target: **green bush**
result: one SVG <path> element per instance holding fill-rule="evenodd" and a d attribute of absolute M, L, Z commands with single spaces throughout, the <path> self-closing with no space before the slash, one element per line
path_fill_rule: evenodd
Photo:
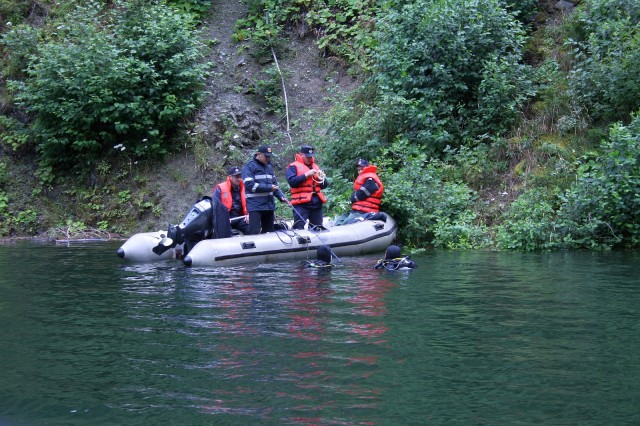
<path fill-rule="evenodd" d="M 640 42 L 640 3 L 634 0 L 615 1 L 611 0 L 586 0 L 578 17 L 579 34 L 582 34 L 581 39 L 574 41 L 575 65 L 571 72 L 572 94 L 594 120 L 608 123 L 620 120 L 629 120 L 629 114 L 640 108 Z"/>
<path fill-rule="evenodd" d="M 1 43 L 3 49 L 5 53 L 2 58 L 2 72 L 4 76 L 14 79 L 23 77 L 28 65 L 30 56 L 37 54 L 38 46 L 42 39 L 42 32 L 40 29 L 31 27 L 27 25 L 17 25 L 2 36 Z"/>
<path fill-rule="evenodd" d="M 302 28 L 307 26 L 317 37 L 317 46 L 328 56 L 338 57 L 362 69 L 368 70 L 371 64 L 371 53 L 376 43 L 373 33 L 374 24 L 379 8 L 377 0 L 262 0 L 247 0 L 248 13 L 246 18 L 238 20 L 233 38 L 237 41 L 251 40 L 256 48 L 255 55 L 261 57 L 271 57 L 270 48 L 274 47 L 277 52 L 285 46 L 283 38 L 279 36 L 292 27 Z"/>
<path fill-rule="evenodd" d="M 497 227 L 495 239 L 497 247 L 503 249 L 511 249 L 528 251 L 550 249 L 556 249 L 561 245 L 562 231 L 556 225 L 557 209 L 560 203 L 558 196 L 554 191 L 548 191 L 539 188 L 535 188 L 521 194 L 516 201 L 511 204 L 503 220 L 502 224 Z"/>
<path fill-rule="evenodd" d="M 398 141 L 383 151 L 382 156 L 373 161 L 380 167 L 380 176 L 385 186 L 382 208 L 393 216 L 399 223 L 399 237 L 407 243 L 418 246 L 431 243 L 439 247 L 460 248 L 473 248 L 485 245 L 487 241 L 485 229 L 482 225 L 476 223 L 475 216 L 471 211 L 475 194 L 466 185 L 442 181 L 438 168 L 427 163 L 427 155 L 411 147 L 407 141 Z"/>
<path fill-rule="evenodd" d="M 56 39 L 39 46 L 37 55 L 32 58 L 27 72 L 28 78 L 21 82 L 14 82 L 13 87 L 17 90 L 16 102 L 35 116 L 33 127 L 39 143 L 38 149 L 44 163 L 62 166 L 91 164 L 106 153 L 126 149 L 136 158 L 162 156 L 169 148 L 168 135 L 175 130 L 180 120 L 193 113 L 202 99 L 206 65 L 201 62 L 204 50 L 187 17 L 164 6 L 150 4 L 144 1 L 117 2 L 117 7 L 106 11 L 99 5 L 92 3 L 73 12 L 59 25 Z"/>
<path fill-rule="evenodd" d="M 485 134 L 498 135 L 508 131 L 518 117 L 520 107 L 532 92 L 528 68 L 521 63 L 521 53 L 524 40 L 524 33 L 519 23 L 503 8 L 500 0 L 416 0 L 390 9 L 382 15 L 379 34 L 380 41 L 375 60 L 378 72 L 376 79 L 379 92 L 378 102 L 391 118 L 382 120 L 397 122 L 400 126 L 397 131 L 435 154 L 448 145 L 455 147 L 481 139 Z"/>
<path fill-rule="evenodd" d="M 579 167 L 577 184 L 566 193 L 565 200 L 559 213 L 559 221 L 564 225 L 566 245 L 570 247 L 603 247 L 610 248 L 618 246 L 635 247 L 640 246 L 640 115 L 635 115 L 630 125 L 626 127 L 617 123 L 611 128 L 609 140 L 602 145 L 603 154 L 598 158 L 590 159 Z"/>
<path fill-rule="evenodd" d="M 512 204 L 502 224 L 497 228 L 496 241 L 499 248 L 528 250 L 593 248 L 608 249 L 619 247 L 638 247 L 640 243 L 640 116 L 635 115 L 629 127 L 618 124 L 611 127 L 609 139 L 601 145 L 602 154 L 594 153 L 584 158 L 578 170 L 576 183 L 564 192 L 534 189 L 524 193 Z"/>

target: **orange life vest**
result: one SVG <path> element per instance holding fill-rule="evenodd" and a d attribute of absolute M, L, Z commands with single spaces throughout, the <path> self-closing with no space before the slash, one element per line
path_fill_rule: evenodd
<path fill-rule="evenodd" d="M 359 190 L 368 178 L 372 178 L 378 186 L 378 189 L 366 199 L 354 202 L 352 205 L 352 210 L 355 210 L 368 213 L 369 212 L 379 212 L 384 190 L 384 186 L 376 173 L 378 167 L 369 165 L 364 168 L 363 170 L 358 176 L 354 182 L 354 191 Z"/>
<path fill-rule="evenodd" d="M 314 193 L 317 194 L 322 203 L 326 203 L 326 197 L 321 191 L 320 185 L 310 176 L 300 185 L 296 187 L 291 187 L 291 204 L 296 205 L 310 202 Z M 308 171 L 310 170 L 310 167 L 303 163 L 303 159 L 301 154 L 296 154 L 296 161 L 290 164 L 289 166 L 293 165 L 296 167 L 298 176 L 304 175 Z M 319 171 L 320 169 L 315 162 L 311 162 L 311 168 Z"/>
<path fill-rule="evenodd" d="M 220 188 L 221 194 L 221 199 L 224 206 L 230 211 L 232 210 L 233 204 L 232 187 L 231 178 L 228 176 L 226 182 L 222 182 L 216 186 Z M 241 204 L 242 202 L 242 214 L 247 216 L 246 199 L 245 187 L 242 180 L 239 181 Z"/>

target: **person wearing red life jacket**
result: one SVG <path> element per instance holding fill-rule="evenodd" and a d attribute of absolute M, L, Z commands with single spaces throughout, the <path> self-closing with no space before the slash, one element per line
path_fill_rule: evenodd
<path fill-rule="evenodd" d="M 368 160 L 360 158 L 356 163 L 358 174 L 354 182 L 354 190 L 350 198 L 352 204 L 350 213 L 342 215 L 336 220 L 335 225 L 342 225 L 365 219 L 369 217 L 377 217 L 380 211 L 380 207 L 384 191 L 384 186 L 377 174 L 377 167 L 369 164 Z"/>
<path fill-rule="evenodd" d="M 328 182 L 315 161 L 315 149 L 307 144 L 300 147 L 300 152 L 296 154 L 296 160 L 288 165 L 286 172 L 286 177 L 291 189 L 291 202 L 294 220 L 293 229 L 304 229 L 307 220 L 310 227 L 321 227 L 323 222 L 323 204 L 326 203 L 326 197 L 321 191 L 328 186 Z"/>
<path fill-rule="evenodd" d="M 248 211 L 247 213 L 245 187 L 241 176 L 241 172 L 240 168 L 235 166 L 228 169 L 228 175 L 226 181 L 218 184 L 213 191 L 212 198 L 225 206 L 229 212 L 231 227 L 245 234 L 249 234 Z"/>

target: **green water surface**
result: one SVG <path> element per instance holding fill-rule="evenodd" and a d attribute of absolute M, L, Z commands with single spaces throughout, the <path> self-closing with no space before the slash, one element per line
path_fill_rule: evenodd
<path fill-rule="evenodd" d="M 420 268 L 412 271 L 381 271 L 372 269 L 376 256 L 346 258 L 330 272 L 306 269 L 298 262 L 213 269 L 186 268 L 178 262 L 138 264 L 124 262 L 116 256 L 117 242 L 68 245 L 20 244 L 0 247 L 0 425 L 243 425 L 247 424 L 390 425 L 426 424 L 495 425 L 541 424 L 550 425 L 640 425 L 640 253 L 556 253 L 432 252 L 414 257 Z"/>

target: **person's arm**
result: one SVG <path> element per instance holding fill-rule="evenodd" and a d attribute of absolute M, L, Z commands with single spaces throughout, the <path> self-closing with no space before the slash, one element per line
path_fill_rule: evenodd
<path fill-rule="evenodd" d="M 291 187 L 297 187 L 301 185 L 305 182 L 307 176 L 303 175 L 297 175 L 297 169 L 295 165 L 290 165 L 286 170 L 286 178 L 288 182 Z"/>
<path fill-rule="evenodd" d="M 221 196 L 221 192 L 220 187 L 216 185 L 212 194 L 212 199 L 219 201 L 217 202 L 222 202 Z"/>
<path fill-rule="evenodd" d="M 369 197 L 380 188 L 378 185 L 372 178 L 368 178 L 361 187 L 357 190 L 353 192 L 350 199 L 352 203 L 364 200 Z"/>

